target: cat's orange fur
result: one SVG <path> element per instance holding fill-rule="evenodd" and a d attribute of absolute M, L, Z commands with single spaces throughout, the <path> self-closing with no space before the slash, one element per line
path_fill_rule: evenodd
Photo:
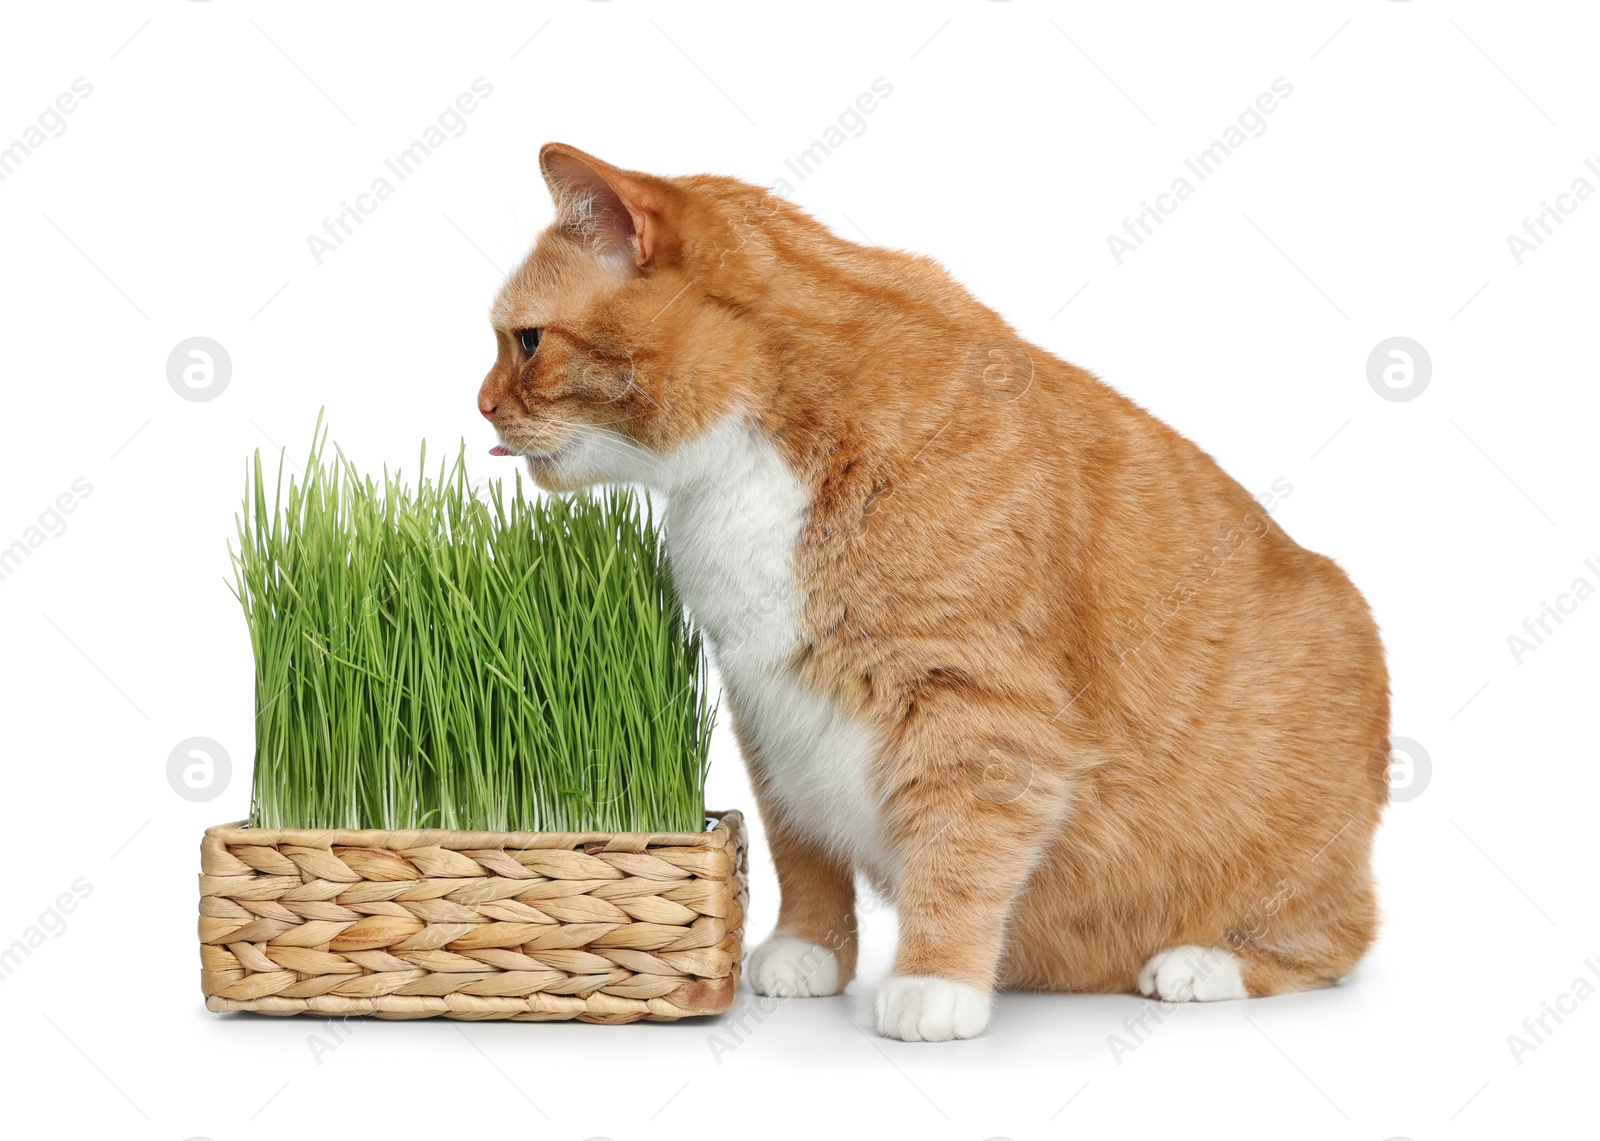
<path fill-rule="evenodd" d="M 1177 945 L 1231 950 L 1250 996 L 1325 986 L 1351 971 L 1378 925 L 1369 852 L 1388 789 L 1388 687 L 1382 649 L 1368 606 L 1334 562 L 1300 548 L 1205 452 L 1082 370 L 1028 344 L 928 259 L 844 241 L 788 203 L 728 177 L 663 178 L 623 171 L 554 143 L 540 157 L 562 213 L 507 284 L 492 312 L 500 352 L 479 401 L 513 451 L 549 453 L 579 425 L 605 424 L 652 454 L 666 455 L 728 416 L 741 416 L 774 445 L 810 497 L 793 562 L 802 616 L 791 664 L 804 683 L 873 729 L 882 745 L 871 774 L 901 929 L 895 976 L 941 978 L 992 990 L 1131 992 L 1150 957 Z M 854 972 L 854 866 L 813 824 L 777 810 L 733 686 L 734 727 L 749 761 L 782 891 L 779 932 L 836 951 L 839 988 Z M 531 462 L 545 487 L 570 489 L 594 478 L 557 460 Z M 521 328 L 544 329 L 531 361 L 516 344 Z"/>

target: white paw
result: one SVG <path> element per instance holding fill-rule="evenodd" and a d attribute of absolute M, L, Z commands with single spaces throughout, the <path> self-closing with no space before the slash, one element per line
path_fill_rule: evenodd
<path fill-rule="evenodd" d="M 1218 948 L 1185 945 L 1159 952 L 1150 958 L 1139 973 L 1138 986 L 1140 993 L 1170 1002 L 1193 1001 L 1212 1001 L 1247 998 L 1248 993 L 1242 981 L 1238 961 L 1231 952 Z"/>
<path fill-rule="evenodd" d="M 945 1041 L 975 1037 L 983 1033 L 990 1019 L 990 996 L 965 983 L 929 976 L 892 976 L 885 980 L 876 994 L 875 1007 L 877 1028 L 880 1035 L 904 1041 Z"/>
<path fill-rule="evenodd" d="M 841 988 L 837 958 L 829 948 L 798 938 L 775 934 L 749 954 L 746 964 L 746 973 L 751 986 L 758 994 L 777 997 L 818 997 L 838 994 Z"/>

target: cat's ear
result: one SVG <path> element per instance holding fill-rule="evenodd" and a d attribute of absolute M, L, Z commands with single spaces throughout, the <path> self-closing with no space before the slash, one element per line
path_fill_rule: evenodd
<path fill-rule="evenodd" d="M 649 263 L 659 250 L 662 237 L 662 204 L 659 193 L 641 176 L 625 172 L 572 147 L 553 142 L 545 144 L 540 151 L 540 168 L 564 222 L 606 250 L 629 250 L 640 267 Z"/>

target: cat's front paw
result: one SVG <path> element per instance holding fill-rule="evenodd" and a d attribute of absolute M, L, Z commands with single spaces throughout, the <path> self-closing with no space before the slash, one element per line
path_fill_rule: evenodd
<path fill-rule="evenodd" d="M 750 953 L 746 965 L 746 973 L 752 989 L 761 995 L 777 997 L 818 997 L 836 995 L 842 990 L 837 956 L 827 947 L 799 938 L 775 934 Z"/>
<path fill-rule="evenodd" d="M 876 995 L 875 1006 L 877 1028 L 880 1035 L 904 1041 L 945 1041 L 975 1037 L 983 1033 L 990 1019 L 990 996 L 981 990 L 961 982 L 930 976 L 892 976 L 885 980 Z"/>

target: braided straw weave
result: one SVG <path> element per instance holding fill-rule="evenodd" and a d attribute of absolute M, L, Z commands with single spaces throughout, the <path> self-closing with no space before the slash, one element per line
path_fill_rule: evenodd
<path fill-rule="evenodd" d="M 208 829 L 203 840 L 199 930 L 203 989 L 209 1010 L 398 1018 L 561 1020 L 620 1023 L 722 1013 L 731 1007 L 738 984 L 746 893 L 746 834 L 740 812 L 711 814 L 716 826 L 703 833 L 502 833 L 426 830 L 419 831 L 254 829 L 229 824 Z"/>

